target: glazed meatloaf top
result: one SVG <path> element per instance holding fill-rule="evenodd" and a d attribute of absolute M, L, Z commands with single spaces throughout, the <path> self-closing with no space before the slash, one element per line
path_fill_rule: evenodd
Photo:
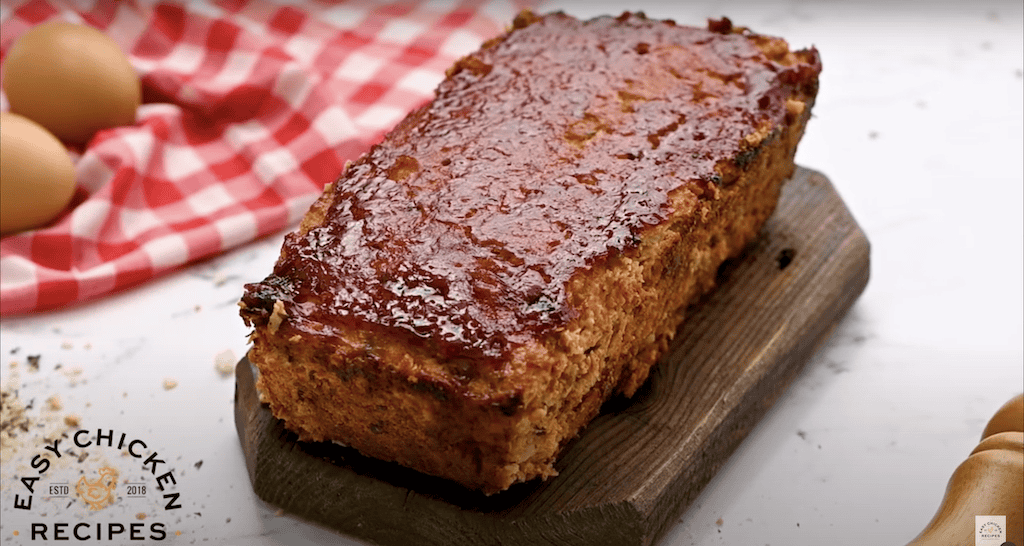
<path fill-rule="evenodd" d="M 580 21 L 559 13 L 542 16 L 525 13 L 516 18 L 512 31 L 456 63 L 436 91 L 436 99 L 413 113 L 361 158 L 350 164 L 317 205 L 322 215 L 287 237 L 272 275 L 246 287 L 242 313 L 250 324 L 266 325 L 277 309 L 301 335 L 329 336 L 341 330 L 366 329 L 403 337 L 443 357 L 466 356 L 482 362 L 497 361 L 520 344 L 566 324 L 576 314 L 565 290 L 571 277 L 614 254 L 636 248 L 647 229 L 672 214 L 671 194 L 686 185 L 694 189 L 730 183 L 730 172 L 751 159 L 787 116 L 786 97 L 801 87 L 807 96 L 814 96 L 821 64 L 814 49 L 789 53 L 781 40 L 754 35 L 723 20 L 710 22 L 707 29 L 680 26 L 634 14 Z"/>

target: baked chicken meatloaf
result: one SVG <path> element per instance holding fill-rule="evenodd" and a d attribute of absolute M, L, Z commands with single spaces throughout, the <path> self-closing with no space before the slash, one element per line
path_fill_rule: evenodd
<path fill-rule="evenodd" d="M 631 14 L 581 21 L 559 12 L 541 16 L 524 11 L 509 31 L 453 64 L 431 102 L 413 112 L 325 189 L 295 232 L 288 235 L 271 275 L 246 287 L 240 304 L 242 317 L 252 328 L 249 359 L 259 370 L 258 391 L 273 413 L 304 441 L 330 441 L 492 494 L 516 482 L 555 475 L 556 454 L 590 421 L 613 393 L 634 394 L 675 333 L 687 306 L 713 287 L 718 266 L 743 250 L 775 208 L 781 185 L 794 171 L 793 155 L 811 111 L 821 67 L 816 50 L 791 51 L 785 41 L 732 26 L 728 19 L 710 21 L 705 30 Z"/>

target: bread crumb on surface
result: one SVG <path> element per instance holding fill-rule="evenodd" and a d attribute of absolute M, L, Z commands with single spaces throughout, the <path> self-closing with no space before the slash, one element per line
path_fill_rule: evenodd
<path fill-rule="evenodd" d="M 62 415 L 58 412 L 64 407 L 59 396 L 54 395 L 46 399 L 43 406 L 34 408 L 31 400 L 27 405 L 20 400 L 16 382 L 10 381 L 0 389 L 0 461 L 6 463 L 12 461 L 14 456 L 23 448 L 37 445 L 41 442 L 50 443 L 65 437 L 69 428 L 77 426 L 81 420 L 77 415 Z M 11 467 L 4 465 L 4 480 L 8 478 L 8 472 Z"/>
<path fill-rule="evenodd" d="M 53 411 L 58 411 L 64 408 L 61 400 L 59 396 L 55 394 L 48 398 L 47 397 L 46 404 L 47 408 Z"/>
<path fill-rule="evenodd" d="M 29 431 L 31 424 L 24 405 L 19 399 L 16 391 L 5 387 L 0 393 L 0 460 L 6 461 L 17 449 L 19 435 Z"/>
<path fill-rule="evenodd" d="M 232 375 L 234 371 L 234 367 L 237 360 L 233 351 L 229 349 L 227 349 L 214 356 L 214 365 L 216 370 L 221 377 L 228 377 Z"/>
<path fill-rule="evenodd" d="M 69 381 L 69 386 L 76 386 L 80 382 L 84 382 L 81 376 L 82 376 L 84 371 L 81 367 L 76 366 L 66 369 L 62 372 Z"/>
<path fill-rule="evenodd" d="M 169 378 L 165 378 L 163 381 L 163 388 L 166 390 L 170 390 L 175 388 L 179 384 L 176 380 Z"/>

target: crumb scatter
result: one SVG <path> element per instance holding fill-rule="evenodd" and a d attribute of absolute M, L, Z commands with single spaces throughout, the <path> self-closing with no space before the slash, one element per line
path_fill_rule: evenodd
<path fill-rule="evenodd" d="M 68 431 L 71 427 L 77 427 L 81 420 L 77 415 L 69 414 L 64 416 L 60 413 L 64 406 L 59 396 L 51 395 L 39 409 L 34 408 L 34 398 L 24 403 L 19 396 L 16 377 L 12 377 L 0 390 L 0 462 L 6 463 L 13 460 L 14 456 L 24 448 L 44 442 L 49 443 L 67 437 Z"/>
<path fill-rule="evenodd" d="M 234 366 L 237 360 L 233 351 L 229 349 L 227 349 L 214 356 L 214 365 L 216 370 L 221 377 L 228 377 L 232 375 L 234 371 Z"/>
<path fill-rule="evenodd" d="M 63 404 L 59 396 L 55 394 L 48 398 L 46 401 L 47 408 L 53 411 L 58 411 L 63 409 Z"/>

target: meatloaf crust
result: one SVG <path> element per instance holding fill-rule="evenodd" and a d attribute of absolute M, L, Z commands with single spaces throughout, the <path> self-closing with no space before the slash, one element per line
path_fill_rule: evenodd
<path fill-rule="evenodd" d="M 492 494 L 516 482 L 554 475 L 556 455 L 617 391 L 631 397 L 667 346 L 690 304 L 713 287 L 719 264 L 742 252 L 774 209 L 783 182 L 794 173 L 793 157 L 816 95 L 821 64 L 815 49 L 791 51 L 784 40 L 755 34 L 724 19 L 696 29 L 632 14 L 581 21 L 561 13 L 540 16 L 524 11 L 509 30 L 450 68 L 433 101 L 413 112 L 323 191 L 296 232 L 287 235 L 274 271 L 261 282 L 247 285 L 240 304 L 242 317 L 252 328 L 249 358 L 259 369 L 258 390 L 274 414 L 303 441 L 330 441 Z"/>

